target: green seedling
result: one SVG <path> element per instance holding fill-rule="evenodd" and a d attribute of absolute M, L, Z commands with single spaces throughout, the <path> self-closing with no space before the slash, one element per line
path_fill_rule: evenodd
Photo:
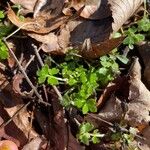
<path fill-rule="evenodd" d="M 82 123 L 79 128 L 79 133 L 77 135 L 78 140 L 84 144 L 87 145 L 89 145 L 90 141 L 91 142 L 95 144 L 99 143 L 101 138 L 105 136 L 104 134 L 100 134 L 99 130 L 98 129 L 94 129 L 94 125 L 90 123 L 86 122 L 88 123 Z"/>
<path fill-rule="evenodd" d="M 124 32 L 126 36 L 127 36 L 123 42 L 123 44 L 128 45 L 130 49 L 133 49 L 134 47 L 134 45 L 139 44 L 137 43 L 141 42 L 145 40 L 145 32 L 150 32 L 150 20 L 148 16 L 149 15 L 144 15 L 144 17 L 140 20 L 135 25 L 130 27 L 129 29 Z"/>
<path fill-rule="evenodd" d="M 12 26 L 10 25 L 5 25 L 3 22 L 4 18 L 5 20 L 5 15 L 4 11 L 0 11 L 0 60 L 2 60 L 7 59 L 9 55 L 8 50 L 8 49 L 2 39 L 7 35 L 9 34 L 12 28 Z"/>
<path fill-rule="evenodd" d="M 132 149 L 137 149 L 130 144 L 133 142 L 138 131 L 136 128 L 129 127 L 131 128 L 127 131 L 129 132 L 119 132 L 119 131 L 112 134 L 111 136 L 111 140 L 117 142 L 119 142 L 121 144 L 122 143 L 127 146 L 129 150 Z"/>
<path fill-rule="evenodd" d="M 38 79 L 38 83 L 41 84 L 46 82 L 46 80 L 48 84 L 53 85 L 58 85 L 59 83 L 59 81 L 65 81 L 65 79 L 62 79 L 58 77 L 55 76 L 58 75 L 59 71 L 59 69 L 55 68 L 50 69 L 48 65 L 46 65 L 42 67 L 42 69 L 37 72 Z"/>
<path fill-rule="evenodd" d="M 125 63 L 127 63 L 128 59 L 124 57 L 116 52 L 113 52 L 112 54 L 101 57 L 99 62 L 96 65 L 96 67 L 89 63 L 85 62 L 83 58 L 79 56 L 74 52 L 71 51 L 70 53 L 66 54 L 64 61 L 59 64 L 54 63 L 55 67 L 54 67 L 50 69 L 48 65 L 45 65 L 42 69 L 38 71 L 37 76 L 38 74 L 38 80 L 39 84 L 45 83 L 45 82 L 50 85 L 57 85 L 62 84 L 67 85 L 67 90 L 64 92 L 63 97 L 63 101 L 60 101 L 62 105 L 67 108 L 71 107 L 75 107 L 80 110 L 83 114 L 87 114 L 89 112 L 97 112 L 96 102 L 97 96 L 96 98 L 96 93 L 98 89 L 106 85 L 110 81 L 114 79 L 116 75 L 120 73 L 119 68 L 119 66 L 116 60 L 120 60 Z"/>
<path fill-rule="evenodd" d="M 125 32 L 126 37 L 127 36 L 123 42 L 123 44 L 128 45 L 130 49 L 133 49 L 135 44 L 137 44 L 145 39 L 145 36 L 143 34 L 139 33 L 137 33 L 138 29 L 139 28 L 133 27 L 130 28 L 126 31 Z"/>
<path fill-rule="evenodd" d="M 6 46 L 2 40 L 0 38 L 0 60 L 2 60 L 7 59 L 9 55 L 8 50 Z"/>

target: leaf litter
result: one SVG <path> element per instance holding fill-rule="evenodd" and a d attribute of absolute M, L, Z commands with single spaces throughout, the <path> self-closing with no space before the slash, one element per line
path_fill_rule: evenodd
<path fill-rule="evenodd" d="M 112 49 L 119 47 L 126 37 L 122 36 L 117 38 L 113 38 L 113 34 L 118 31 L 137 10 L 143 2 L 143 0 L 126 1 L 118 0 L 110 0 L 104 1 L 92 0 L 94 1 L 84 0 L 79 1 L 75 0 L 36 0 L 30 1 L 10 0 L 18 10 L 19 14 L 14 10 L 10 3 L 7 7 L 7 16 L 11 23 L 21 31 L 23 36 L 25 36 L 26 42 L 21 39 L 23 46 L 20 52 L 22 54 L 17 54 L 19 48 L 11 41 L 15 46 L 15 52 L 18 62 L 25 71 L 26 74 L 33 83 L 35 89 L 30 88 L 28 80 L 26 83 L 26 78 L 24 72 L 20 73 L 21 69 L 17 67 L 14 56 L 11 56 L 8 62 L 4 62 L 5 67 L 0 65 L 1 86 L 0 95 L 2 95 L 0 99 L 1 104 L 0 109 L 0 121 L 1 125 L 0 130 L 0 138 L 12 141 L 16 143 L 18 147 L 25 150 L 30 149 L 50 149 L 59 150 L 68 149 L 72 150 L 89 148 L 92 149 L 110 149 L 114 145 L 119 149 L 127 149 L 125 145 L 121 145 L 121 140 L 125 140 L 135 146 L 143 150 L 148 150 L 150 146 L 149 141 L 149 128 L 150 114 L 149 91 L 146 86 L 149 85 L 148 64 L 149 66 L 148 54 L 143 54 L 140 45 L 138 48 L 140 57 L 144 63 L 145 67 L 144 74 L 145 82 L 142 81 L 141 67 L 138 58 L 134 58 L 128 65 L 129 69 L 124 68 L 127 72 L 117 76 L 115 80 L 110 82 L 101 92 L 98 92 L 97 102 L 97 113 L 84 115 L 77 108 L 65 109 L 60 102 L 64 86 L 38 86 L 36 76 L 36 71 L 42 66 L 44 58 L 49 55 L 49 59 L 45 60 L 48 64 L 53 62 L 59 66 L 59 62 L 69 49 L 75 48 L 80 50 L 79 57 L 86 58 L 87 62 L 95 60 L 100 57 L 111 53 Z M 90 143 L 89 147 L 80 143 L 76 138 L 79 126 L 84 120 L 92 123 L 99 129 L 102 134 L 107 133 L 99 144 L 94 145 Z M 42 103 L 35 102 L 36 96 L 34 93 L 36 90 L 46 102 Z M 118 134 L 116 138 L 120 138 L 120 143 L 115 142 L 110 139 Z M 133 128 L 139 131 L 133 134 L 134 131 L 130 132 L 127 128 Z M 38 54 L 34 54 L 33 49 L 39 46 Z M 14 36 L 6 37 L 6 40 L 18 38 Z M 61 59 L 55 62 L 51 56 Z M 86 135 L 94 136 L 94 132 L 89 134 L 87 131 Z M 134 141 L 127 139 L 135 136 Z M 9 73 L 4 69 L 9 67 Z M 94 130 L 97 135 L 101 135 L 97 131 Z M 97 141 L 96 136 L 91 139 Z M 3 83 L 6 81 L 7 83 L 4 87 Z M 80 139 L 84 142 L 85 139 Z"/>

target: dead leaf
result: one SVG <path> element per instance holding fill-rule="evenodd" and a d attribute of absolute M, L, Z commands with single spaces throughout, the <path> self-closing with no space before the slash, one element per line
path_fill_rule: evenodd
<path fill-rule="evenodd" d="M 32 139 L 32 141 L 31 141 L 27 144 L 24 146 L 22 150 L 39 150 L 41 147 L 42 139 L 39 137 L 35 137 L 37 138 Z"/>
<path fill-rule="evenodd" d="M 104 119 L 104 120 L 111 121 L 120 120 L 123 114 L 123 111 L 121 105 L 121 101 L 119 99 L 112 95 L 111 97 L 107 102 L 104 107 L 98 114 L 98 116 Z"/>
<path fill-rule="evenodd" d="M 104 0 L 98 1 L 99 0 L 91 1 L 85 1 L 84 0 L 85 4 L 80 2 L 84 1 L 78 1 L 72 0 L 72 3 L 70 7 L 74 7 L 78 10 L 85 5 L 84 10 L 80 13 L 86 18 L 79 18 L 79 17 L 72 19 L 67 19 L 67 16 L 63 16 L 59 17 L 59 15 L 63 9 L 64 0 L 58 1 L 47 1 L 47 2 L 39 0 L 37 1 L 37 5 L 43 6 L 39 14 L 35 19 L 27 18 L 23 21 L 19 20 L 19 19 L 9 7 L 8 13 L 8 17 L 12 23 L 19 27 L 22 27 L 23 30 L 30 31 L 29 36 L 43 43 L 43 48 L 45 52 L 54 52 L 58 54 L 62 52 L 65 53 L 66 49 L 71 46 L 78 47 L 80 50 L 80 47 L 85 40 L 86 39 L 90 39 L 93 45 L 91 51 L 84 51 L 83 54 L 85 54 L 87 58 L 90 56 L 93 58 L 109 53 L 112 49 L 116 47 L 122 42 L 122 38 L 114 39 L 109 39 L 112 33 L 117 31 L 129 18 L 136 11 L 143 1 L 144 0 L 134 0 L 130 1 L 126 0 L 127 1 L 119 0 L 107 0 L 109 1 Z M 88 10 L 90 10 L 86 8 L 90 8 L 92 11 L 87 16 L 82 14 Z M 50 32 L 56 30 L 54 29 L 59 29 L 59 31 L 54 33 Z M 97 20 L 89 20 L 89 18 L 94 18 Z M 51 15 L 51 9 L 54 14 L 55 15 Z M 112 15 L 110 14 L 112 10 Z M 50 3 L 50 5 L 47 4 Z"/>
<path fill-rule="evenodd" d="M 31 97 L 33 93 L 33 90 L 32 90 L 28 92 L 29 91 L 25 91 L 23 90 L 23 86 L 27 86 L 25 85 L 23 85 L 23 80 L 25 79 L 23 74 L 16 74 L 13 78 L 12 84 L 13 90 L 15 93 L 27 98 L 27 97 Z"/>
<path fill-rule="evenodd" d="M 134 13 L 144 1 L 145 0 L 108 0 L 108 4 L 109 3 L 111 7 L 112 15 L 114 22 L 113 21 L 112 27 L 114 32 L 118 31 L 119 28 L 120 30 L 120 28 Z"/>
<path fill-rule="evenodd" d="M 67 14 L 65 13 L 70 11 L 68 10 L 72 7 L 77 11 L 79 11 L 82 7 L 83 9 L 80 14 L 80 16 L 86 18 L 90 19 L 95 20 L 106 18 L 110 16 L 111 16 L 110 6 L 108 4 L 107 0 L 92 0 L 94 1 L 86 0 L 79 1 L 75 0 L 72 0 L 71 3 L 68 8 L 64 8 L 63 11 L 64 14 Z"/>
<path fill-rule="evenodd" d="M 98 44 L 93 44 L 89 46 L 91 48 L 85 48 L 83 49 L 82 47 L 81 55 L 87 58 L 97 58 L 99 57 L 107 54 L 110 53 L 111 50 L 119 46 L 122 42 L 125 37 L 119 37 L 121 38 L 110 39 L 103 41 L 105 42 L 101 42 Z"/>
<path fill-rule="evenodd" d="M 144 129 L 142 133 L 141 133 L 144 139 L 144 140 L 138 138 L 137 140 L 136 138 L 137 145 L 140 149 L 141 150 L 149 150 L 150 148 L 150 142 L 149 138 L 150 132 L 150 127 L 148 127 Z"/>
<path fill-rule="evenodd" d="M 18 147 L 22 146 L 27 143 L 27 139 L 22 131 L 18 128 L 14 122 L 10 122 L 9 124 L 4 127 L 0 129 L 1 137 L 8 140 L 11 140 L 16 143 Z M 1 125 L 2 123 L 8 121 L 6 120 L 10 119 L 10 117 L 6 111 L 6 109 L 5 111 L 2 105 L 0 105 L 0 119 L 1 123 L 0 121 Z"/>
<path fill-rule="evenodd" d="M 149 116 L 150 108 L 150 99 L 149 101 L 150 96 L 150 92 L 145 86 L 142 82 L 138 75 L 132 74 L 135 76 L 131 76 L 130 82 L 129 93 L 129 99 L 130 101 L 128 105 L 128 111 L 126 112 L 125 119 L 131 126 L 135 127 L 141 125 L 148 125 L 150 120 L 150 114 Z M 139 63 L 137 60 L 136 63 Z M 141 71 L 137 71 L 135 72 L 139 72 Z M 136 65 L 135 63 L 134 65 Z"/>
<path fill-rule="evenodd" d="M 119 121 L 122 117 L 124 113 L 122 107 L 121 103 L 122 103 L 118 98 L 113 95 L 107 100 L 107 101 L 103 107 L 101 109 L 98 114 L 91 114 L 86 116 L 85 119 L 90 122 L 91 122 L 97 127 L 105 125 L 109 125 L 104 123 L 106 122 L 103 121 L 110 122 Z M 102 119 L 105 121 L 100 120 Z M 96 119 L 99 118 L 101 119 Z"/>
<path fill-rule="evenodd" d="M 138 46 L 138 50 L 141 56 L 144 63 L 145 68 L 144 69 L 144 80 L 146 84 L 146 85 L 150 90 L 150 62 L 149 58 L 150 54 L 150 42 L 146 42 L 142 43 L 142 44 Z"/>
<path fill-rule="evenodd" d="M 10 5 L 7 12 L 8 19 L 15 25 L 19 27 L 23 30 L 24 30 L 37 33 L 40 34 L 48 33 L 56 29 L 62 25 L 66 19 L 66 17 L 64 16 L 57 18 L 56 17 L 54 21 L 50 20 L 52 19 L 48 20 L 48 18 L 40 17 L 40 16 L 35 19 L 27 18 L 22 19 L 24 20 L 20 20 L 19 18 L 10 7 Z"/>
<path fill-rule="evenodd" d="M 30 133 L 30 137 L 33 138 L 37 137 L 38 135 L 33 128 L 31 128 L 30 122 L 29 120 L 30 116 L 26 109 L 23 109 L 13 120 L 13 121 L 19 129 L 23 132 L 27 139 L 29 135 L 29 131 Z M 23 105 L 23 104 L 21 105 L 17 105 L 13 107 L 9 108 L 5 108 L 5 109 L 11 118 Z"/>
<path fill-rule="evenodd" d="M 66 47 L 67 47 L 69 43 L 70 33 L 69 28 L 68 30 L 67 25 L 65 29 L 64 27 L 60 32 L 59 35 L 56 34 L 52 32 L 48 34 L 42 35 L 31 33 L 29 33 L 27 34 L 38 41 L 43 43 L 42 46 L 43 51 L 49 53 L 60 54 L 64 54 L 66 51 Z"/>
<path fill-rule="evenodd" d="M 139 58 L 138 57 L 134 57 L 133 60 L 133 61 L 129 70 L 129 74 L 132 78 L 136 78 L 141 79 L 141 66 L 139 62 Z"/>

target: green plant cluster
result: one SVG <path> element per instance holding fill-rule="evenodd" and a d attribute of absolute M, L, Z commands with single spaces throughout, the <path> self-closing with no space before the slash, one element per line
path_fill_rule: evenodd
<path fill-rule="evenodd" d="M 7 35 L 8 35 L 9 31 L 10 33 L 11 27 L 12 26 L 6 25 L 4 24 L 3 21 L 5 19 L 5 15 L 4 11 L 0 11 L 0 60 L 2 60 L 7 59 L 9 55 L 8 50 L 2 39 Z"/>
<path fill-rule="evenodd" d="M 78 132 L 77 137 L 80 141 L 81 142 L 87 145 L 89 145 L 89 142 L 93 142 L 94 144 L 99 143 L 101 138 L 104 137 L 104 134 L 101 134 L 98 129 L 95 129 L 94 125 L 88 122 L 86 123 L 82 123 L 79 128 L 79 134 Z"/>
<path fill-rule="evenodd" d="M 3 44 L 2 38 L 5 34 L 6 33 L 6 29 L 4 25 L 2 23 L 2 19 L 6 18 L 5 17 L 4 12 L 2 11 L 0 11 L 0 60 L 5 59 L 8 57 L 8 52 L 7 48 L 4 43 Z"/>
<path fill-rule="evenodd" d="M 65 85 L 67 90 L 65 92 L 64 90 L 62 105 L 66 107 L 67 108 L 72 106 L 77 108 L 82 111 L 83 114 L 87 114 L 89 112 L 97 112 L 96 102 L 97 98 L 96 95 L 98 90 L 104 86 L 110 81 L 113 80 L 116 75 L 120 73 L 118 64 L 116 61 L 117 59 L 122 61 L 123 63 L 127 63 L 127 58 L 120 55 L 116 52 L 113 53 L 102 57 L 98 60 L 96 64 L 91 64 L 83 59 L 83 58 L 78 56 L 74 53 L 73 55 L 71 50 L 66 56 L 64 60 L 64 62 L 62 62 L 54 67 L 48 68 L 50 67 L 46 64 L 41 70 L 37 71 L 38 81 L 39 84 L 46 83 L 50 85 Z"/>
<path fill-rule="evenodd" d="M 138 133 L 138 129 L 130 127 L 128 131 L 129 132 L 122 132 L 120 131 L 112 133 L 110 137 L 111 137 L 111 141 L 118 142 L 122 145 L 122 144 L 127 146 L 129 150 L 138 150 L 138 148 L 134 145 L 132 145 L 132 143 L 135 139 L 136 134 Z"/>
<path fill-rule="evenodd" d="M 138 43 L 145 40 L 145 33 L 150 32 L 150 20 L 148 16 L 149 15 L 145 15 L 142 19 L 138 21 L 136 25 L 132 26 L 127 30 L 124 32 L 126 36 L 127 36 L 123 42 L 123 44 L 128 45 L 130 49 L 133 49 L 135 44 L 139 44 Z"/>

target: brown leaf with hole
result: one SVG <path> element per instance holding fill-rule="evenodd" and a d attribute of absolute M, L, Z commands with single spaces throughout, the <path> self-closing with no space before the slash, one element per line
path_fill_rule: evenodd
<path fill-rule="evenodd" d="M 13 77 L 12 86 L 13 90 L 16 94 L 20 94 L 18 95 L 28 98 L 26 97 L 31 97 L 33 93 L 33 90 L 32 90 L 28 92 L 23 90 L 23 87 L 27 85 L 23 85 L 23 80 L 25 80 L 24 75 L 22 74 L 17 74 Z"/>

